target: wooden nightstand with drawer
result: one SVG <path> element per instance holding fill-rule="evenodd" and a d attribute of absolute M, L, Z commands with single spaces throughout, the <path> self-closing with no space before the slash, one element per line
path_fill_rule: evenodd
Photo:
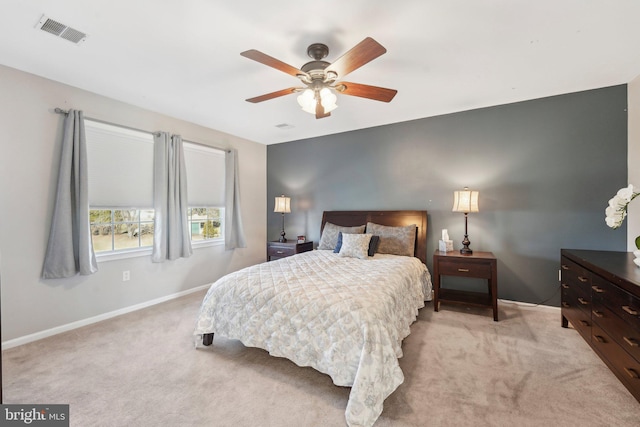
<path fill-rule="evenodd" d="M 267 260 L 270 261 L 313 250 L 313 242 L 309 241 L 302 243 L 298 243 L 295 241 L 280 242 L 278 241 L 271 241 L 267 243 Z"/>
<path fill-rule="evenodd" d="M 434 310 L 439 311 L 440 302 L 447 302 L 492 308 L 494 321 L 498 321 L 497 294 L 497 260 L 491 252 L 479 252 L 475 251 L 471 254 L 461 254 L 457 252 L 445 252 L 435 251 L 433 259 L 434 273 L 433 277 L 434 291 Z M 441 277 L 446 275 L 472 278 L 487 279 L 488 285 L 488 293 L 483 293 L 441 288 Z"/>

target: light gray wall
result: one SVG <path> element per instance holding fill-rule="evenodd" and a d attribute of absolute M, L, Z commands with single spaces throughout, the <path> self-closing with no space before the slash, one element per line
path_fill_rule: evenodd
<path fill-rule="evenodd" d="M 265 260 L 266 222 L 266 147 L 262 145 L 116 101 L 102 96 L 44 79 L 0 65 L 0 127 L 2 134 L 0 141 L 0 242 L 2 281 L 2 339 L 9 341 L 158 299 L 210 283 L 224 274 Z M 40 276 L 48 237 L 59 159 L 62 116 L 52 112 L 55 107 L 83 109 L 85 116 L 146 130 L 163 130 L 182 135 L 187 140 L 238 149 L 243 216 L 248 248 L 225 252 L 223 246 L 195 249 L 192 257 L 154 265 L 148 256 L 99 263 L 99 272 L 93 275 L 60 280 L 41 280 Z M 122 270 L 130 270 L 131 281 L 122 282 Z"/>
<path fill-rule="evenodd" d="M 628 84 L 628 151 L 628 182 L 632 184 L 636 187 L 640 188 L 640 92 L 640 75 Z M 630 204 L 628 208 L 628 216 L 626 221 L 628 225 L 628 241 L 627 250 L 632 251 L 637 249 L 635 245 L 635 240 L 640 234 L 640 198 Z"/>
<path fill-rule="evenodd" d="M 285 216 L 285 227 L 288 236 L 304 234 L 317 243 L 322 210 L 385 209 L 425 209 L 429 211 L 428 266 L 443 228 L 447 228 L 456 248 L 460 248 L 464 230 L 463 214 L 451 213 L 453 192 L 466 186 L 480 191 L 480 213 L 469 215 L 469 234 L 472 250 L 493 251 L 498 260 L 500 298 L 534 303 L 544 301 L 549 305 L 559 305 L 558 278 L 559 256 L 561 247 L 626 251 L 626 226 L 614 232 L 605 225 L 604 212 L 607 202 L 627 182 L 627 87 L 621 85 L 613 87 L 452 114 L 329 136 L 268 146 L 267 154 L 267 180 L 268 239 L 277 239 L 281 225 L 279 214 L 273 214 L 273 197 L 282 194 L 292 197 L 292 213 Z"/>

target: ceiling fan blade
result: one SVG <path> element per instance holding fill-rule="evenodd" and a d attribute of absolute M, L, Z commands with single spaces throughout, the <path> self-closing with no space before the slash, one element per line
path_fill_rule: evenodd
<path fill-rule="evenodd" d="M 344 54 L 325 69 L 325 71 L 333 71 L 341 78 L 358 68 L 362 66 L 385 53 L 386 53 L 386 49 L 376 41 L 369 37 L 368 37 Z"/>
<path fill-rule="evenodd" d="M 276 69 L 282 71 L 295 77 L 301 75 L 308 76 L 308 74 L 301 70 L 272 57 L 254 49 L 252 49 L 240 53 L 240 55 Z"/>
<path fill-rule="evenodd" d="M 292 87 L 289 88 L 270 93 L 259 96 L 252 98 L 246 99 L 247 102 L 257 103 L 260 102 L 287 95 L 294 93 L 298 90 L 303 89 L 301 88 Z"/>
<path fill-rule="evenodd" d="M 330 112 L 325 112 L 324 106 L 322 104 L 320 100 L 321 99 L 317 99 L 316 104 L 316 119 L 319 119 L 327 117 L 331 116 Z"/>
<path fill-rule="evenodd" d="M 389 103 L 397 93 L 397 90 L 349 82 L 340 82 L 335 85 L 336 90 L 343 94 L 371 99 Z"/>

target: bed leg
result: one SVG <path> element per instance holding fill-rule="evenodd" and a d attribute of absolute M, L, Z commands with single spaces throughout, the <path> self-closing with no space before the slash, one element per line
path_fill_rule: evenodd
<path fill-rule="evenodd" d="M 209 333 L 207 334 L 203 334 L 202 338 L 202 342 L 204 346 L 209 346 L 212 344 L 214 336 L 214 333 Z"/>

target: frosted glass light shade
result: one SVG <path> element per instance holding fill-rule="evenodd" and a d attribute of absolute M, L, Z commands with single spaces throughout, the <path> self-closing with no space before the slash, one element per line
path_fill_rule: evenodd
<path fill-rule="evenodd" d="M 297 98 L 297 102 L 304 111 L 312 114 L 316 114 L 316 104 L 317 102 L 314 91 L 310 89 L 305 89 Z M 325 113 L 329 113 L 338 107 L 336 103 L 338 97 L 328 88 L 326 87 L 321 89 L 319 93 L 321 103 L 324 109 Z"/>

